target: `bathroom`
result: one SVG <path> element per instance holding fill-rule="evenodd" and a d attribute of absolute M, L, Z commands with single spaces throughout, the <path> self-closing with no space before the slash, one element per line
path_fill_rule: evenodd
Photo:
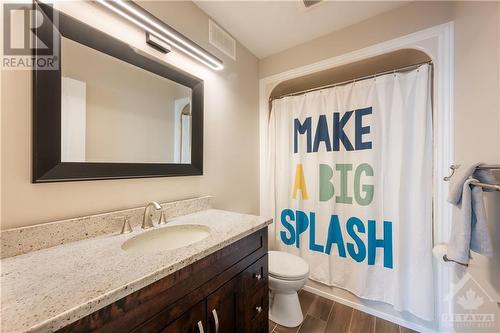
<path fill-rule="evenodd" d="M 500 332 L 500 44 L 500 2 L 490 1 L 242 1 L 4 0 L 1 6 L 2 27 L 0 209 L 0 332 L 391 332 Z"/>

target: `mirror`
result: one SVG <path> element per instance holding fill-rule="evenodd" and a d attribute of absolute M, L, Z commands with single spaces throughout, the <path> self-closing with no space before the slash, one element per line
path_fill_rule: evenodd
<path fill-rule="evenodd" d="M 61 162 L 155 163 L 190 163 L 191 97 L 191 89 L 175 82 L 71 40 L 63 37 L 61 41 L 61 69 L 62 75 L 61 106 Z"/>
<path fill-rule="evenodd" d="M 58 64 L 55 69 L 33 68 L 33 182 L 39 182 L 198 175 L 203 174 L 203 81 L 166 63 L 144 51 L 139 51 L 129 45 L 62 13 L 43 3 L 35 2 L 34 6 L 43 14 L 44 25 L 35 28 L 36 41 L 50 46 L 52 54 L 58 55 Z M 36 47 L 34 51 L 35 60 L 42 59 L 48 50 Z M 58 26 L 52 24 L 52 17 L 58 17 Z M 51 22 L 51 29 L 47 28 L 45 22 Z"/>

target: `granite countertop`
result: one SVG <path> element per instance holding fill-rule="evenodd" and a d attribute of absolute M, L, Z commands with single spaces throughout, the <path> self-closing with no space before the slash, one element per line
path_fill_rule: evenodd
<path fill-rule="evenodd" d="M 146 254 L 124 252 L 121 247 L 124 241 L 144 232 L 141 228 L 135 228 L 132 233 L 122 235 L 118 234 L 106 235 L 53 247 L 1 260 L 1 332 L 50 332 L 63 327 L 148 285 L 268 225 L 272 222 L 261 217 L 211 209 L 175 218 L 166 225 L 154 229 L 183 224 L 207 225 L 211 231 L 210 236 L 187 247 Z"/>

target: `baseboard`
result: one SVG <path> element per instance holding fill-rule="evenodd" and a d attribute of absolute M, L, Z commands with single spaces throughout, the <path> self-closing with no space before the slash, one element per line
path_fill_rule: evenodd
<path fill-rule="evenodd" d="M 334 301 L 345 305 L 358 310 L 383 319 L 392 322 L 396 324 L 413 330 L 419 332 L 423 332 L 436 333 L 437 331 L 425 326 L 420 325 L 415 323 L 386 313 L 372 308 L 356 302 L 322 291 L 313 287 L 307 285 L 302 288 L 307 291 L 317 295 Z"/>

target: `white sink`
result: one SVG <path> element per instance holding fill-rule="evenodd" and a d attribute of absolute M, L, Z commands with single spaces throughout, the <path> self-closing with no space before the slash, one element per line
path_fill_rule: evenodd
<path fill-rule="evenodd" d="M 160 229 L 156 229 L 145 232 L 126 241 L 122 245 L 122 249 L 128 252 L 141 253 L 151 253 L 185 247 L 206 238 L 210 235 L 210 230 L 207 226 L 199 225 L 176 225 L 174 226 L 167 226 Z"/>

